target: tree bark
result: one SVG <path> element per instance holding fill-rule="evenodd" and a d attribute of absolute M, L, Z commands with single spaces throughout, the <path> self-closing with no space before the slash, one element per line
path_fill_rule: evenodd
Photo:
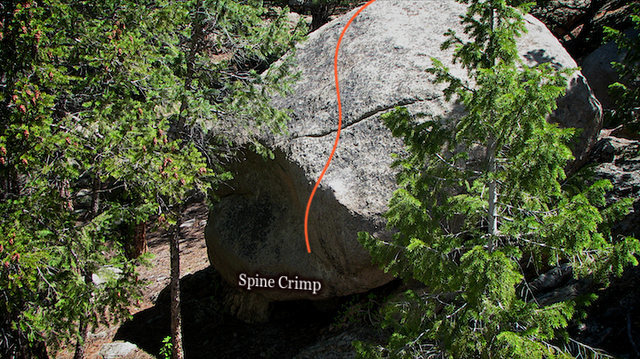
<path fill-rule="evenodd" d="M 182 343 L 181 303 L 180 298 L 180 258 L 179 247 L 181 218 L 182 212 L 181 210 L 178 214 L 177 222 L 174 226 L 172 235 L 170 241 L 170 257 L 171 273 L 170 292 L 171 302 L 170 306 L 171 310 L 171 329 L 172 351 L 172 359 L 183 359 L 184 355 Z"/>
<path fill-rule="evenodd" d="M 186 70 L 184 88 L 185 89 L 184 94 L 181 100 L 180 111 L 178 115 L 178 131 L 182 131 L 184 128 L 186 119 L 184 113 L 188 107 L 188 92 L 191 88 L 191 86 L 195 72 L 196 55 L 200 50 L 204 36 L 204 30 L 205 12 L 202 0 L 198 0 L 195 6 L 195 11 L 192 22 L 192 32 L 190 40 L 189 49 L 186 58 Z"/>
<path fill-rule="evenodd" d="M 495 179 L 491 179 L 489 183 L 488 206 L 488 233 L 492 235 L 497 235 L 497 212 L 496 208 L 497 196 L 497 184 Z M 492 176 L 496 173 L 496 142 L 495 138 L 491 137 L 488 142 L 487 149 L 488 171 L 489 175 Z"/>
<path fill-rule="evenodd" d="M 99 192 L 102 185 L 100 179 L 99 174 L 96 173 L 93 178 L 92 184 L 91 201 L 91 207 L 89 217 L 89 219 L 93 219 L 97 216 L 100 204 L 100 196 Z"/>
<path fill-rule="evenodd" d="M 83 359 L 85 356 L 85 343 L 89 332 L 88 313 L 84 313 L 85 315 L 79 319 L 79 327 L 78 331 L 80 338 L 76 342 L 75 352 L 73 359 Z M 84 279 L 84 281 L 87 286 L 93 286 L 91 273 L 83 269 L 82 272 Z"/>
<path fill-rule="evenodd" d="M 78 332 L 80 337 L 76 342 L 75 352 L 73 359 L 83 359 L 85 355 L 85 344 L 88 333 L 88 318 L 87 320 L 88 313 L 85 313 L 85 316 L 79 319 L 79 327 Z M 98 214 L 100 203 L 100 197 L 99 192 L 102 185 L 100 179 L 99 174 L 95 174 L 92 182 L 91 203 L 91 207 L 88 220 L 94 219 Z M 93 286 L 91 273 L 85 268 L 80 268 L 81 272 L 84 278 L 85 286 Z"/>
<path fill-rule="evenodd" d="M 74 356 L 73 359 L 83 359 L 85 355 L 85 342 L 88 335 L 88 327 L 87 318 L 80 318 L 79 327 L 79 331 L 80 339 L 78 339 L 76 343 Z"/>
<path fill-rule="evenodd" d="M 328 3 L 319 3 L 312 6 L 311 12 L 312 16 L 311 31 L 315 31 L 316 30 L 328 22 L 330 16 L 331 10 Z"/>
<path fill-rule="evenodd" d="M 127 243 L 127 248 L 126 252 L 127 256 L 131 259 L 137 258 L 143 254 L 147 252 L 146 229 L 147 225 L 147 221 L 144 221 L 129 225 L 134 228 L 129 230 L 130 238 L 131 242 Z"/>

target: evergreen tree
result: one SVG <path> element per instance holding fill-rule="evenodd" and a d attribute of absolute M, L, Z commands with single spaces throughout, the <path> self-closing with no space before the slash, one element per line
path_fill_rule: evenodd
<path fill-rule="evenodd" d="M 310 14 L 312 17 L 310 31 L 316 30 L 329 21 L 332 14 L 333 16 L 339 8 L 352 9 L 367 2 L 362 0 L 277 0 L 283 4 L 289 4 L 299 11 Z"/>
<path fill-rule="evenodd" d="M 539 274 L 561 264 L 570 264 L 575 277 L 603 285 L 611 273 L 620 275 L 626 263 L 638 264 L 634 255 L 640 248 L 635 238 L 612 238 L 607 224 L 629 209 L 630 201 L 626 200 L 605 208 L 604 194 L 612 186 L 605 180 L 580 189 L 580 181 L 567 178 L 563 169 L 573 156 L 566 144 L 573 132 L 546 121 L 565 88 L 569 70 L 558 70 L 548 63 L 530 67 L 523 63 L 517 53 L 515 40 L 525 30 L 523 16 L 531 5 L 518 1 L 496 0 L 460 0 L 469 6 L 461 21 L 469 41 L 449 29 L 443 48 L 454 48 L 454 61 L 466 69 L 469 81 L 457 78 L 436 58 L 429 70 L 436 83 L 444 83 L 446 99 L 459 101 L 467 111 L 459 118 L 446 120 L 433 116 L 422 118 L 411 116 L 405 108 L 399 108 L 382 117 L 394 135 L 403 139 L 409 155 L 397 159 L 399 189 L 393 195 L 386 216 L 389 226 L 397 231 L 390 242 L 381 241 L 366 233 L 360 233 L 359 240 L 385 270 L 403 278 L 415 278 L 426 286 L 425 293 L 408 293 L 407 300 L 389 306 L 387 324 L 395 330 L 384 351 L 359 343 L 360 354 L 366 357 L 386 355 L 391 357 L 440 356 L 454 358 L 542 358 L 571 357 L 564 345 L 565 329 L 575 312 L 576 300 L 570 299 L 546 305 L 540 304 L 528 283 Z"/>
<path fill-rule="evenodd" d="M 2 4 L 2 78 L 0 140 L 2 151 L 0 174 L 3 184 L 0 205 L 3 220 L 0 226 L 0 256 L 3 262 L 0 289 L 2 293 L 2 328 L 3 332 L 2 355 L 8 357 L 46 357 L 45 341 L 54 351 L 57 343 L 73 341 L 89 322 L 96 324 L 107 319 L 96 314 L 108 311 L 115 320 L 127 316 L 129 301 L 139 296 L 135 271 L 136 262 L 124 258 L 117 243 L 108 239 L 117 235 L 115 224 L 118 208 L 99 205 L 99 189 L 93 185 L 81 185 L 89 188 L 91 207 L 80 205 L 74 186 L 101 178 L 96 163 L 103 155 L 94 146 L 99 138 L 112 138 L 113 132 L 105 133 L 89 126 L 82 129 L 84 122 L 76 111 L 78 102 L 86 102 L 86 92 L 71 96 L 71 90 L 81 82 L 87 68 L 73 61 L 74 51 L 86 40 L 75 26 L 77 11 L 68 4 L 56 1 L 42 3 L 9 1 Z M 103 278 L 104 283 L 98 284 L 91 278 L 102 269 L 110 268 L 122 274 Z"/>
<path fill-rule="evenodd" d="M 176 14 L 182 14 L 184 20 L 178 20 L 176 24 L 185 24 L 184 41 L 176 42 L 174 51 L 180 56 L 173 71 L 180 81 L 179 91 L 174 103 L 179 104 L 179 111 L 173 116 L 172 133 L 177 140 L 190 145 L 207 163 L 207 167 L 222 175 L 210 184 L 229 178 L 224 171 L 222 161 L 231 154 L 230 139 L 244 132 L 249 142 L 257 131 L 281 132 L 287 117 L 284 112 L 270 108 L 268 94 L 274 91 L 284 92 L 290 82 L 287 60 L 272 68 L 263 76 L 259 75 L 294 45 L 306 29 L 300 24 L 288 24 L 286 20 L 286 9 L 268 17 L 267 9 L 262 7 L 260 2 L 245 4 L 237 1 L 221 0 L 197 0 L 188 2 L 175 2 L 169 12 L 175 21 Z M 179 280 L 180 274 L 179 237 L 181 214 L 184 210 L 188 192 L 164 202 L 173 219 L 171 230 L 171 330 L 173 358 L 183 358 Z M 266 150 L 257 142 L 252 142 L 258 152 L 266 155 Z M 186 185 L 185 190 L 192 189 Z"/>
<path fill-rule="evenodd" d="M 270 108 L 267 98 L 272 91 L 284 91 L 289 83 L 287 62 L 271 66 L 306 30 L 286 21 L 286 10 L 273 13 L 256 2 L 231 1 L 110 0 L 101 2 L 50 0 L 41 2 L 3 1 L 1 11 L 0 166 L 0 264 L 1 330 L 0 356 L 21 358 L 46 357 L 47 348 L 55 351 L 59 345 L 77 342 L 75 358 L 84 357 L 83 344 L 89 326 L 129 317 L 128 305 L 140 295 L 136 266 L 145 259 L 128 259 L 124 254 L 122 224 L 143 223 L 154 219 L 171 231 L 176 251 L 181 212 L 192 197 L 229 177 L 220 164 L 232 151 L 227 134 L 242 131 L 250 141 L 252 131 L 281 130 L 287 114 Z M 180 271 L 172 273 L 176 283 Z"/>

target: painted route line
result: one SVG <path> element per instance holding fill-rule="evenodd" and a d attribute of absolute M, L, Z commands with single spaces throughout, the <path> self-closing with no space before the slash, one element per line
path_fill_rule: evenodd
<path fill-rule="evenodd" d="M 377 0 L 370 0 L 359 9 L 350 19 L 345 26 L 338 40 L 334 58 L 334 75 L 335 79 L 339 119 L 336 137 L 332 151 L 311 193 L 307 203 L 304 222 L 304 230 L 307 252 L 311 254 L 311 251 L 308 233 L 308 218 L 311 204 L 316 191 L 330 164 L 336 150 L 339 140 L 342 127 L 342 109 L 338 76 L 338 57 L 340 45 L 344 35 L 354 19 L 367 7 Z"/>

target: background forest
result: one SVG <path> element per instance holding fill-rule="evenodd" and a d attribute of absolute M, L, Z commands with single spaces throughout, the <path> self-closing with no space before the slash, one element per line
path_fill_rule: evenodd
<path fill-rule="evenodd" d="M 1 358 L 92 357 L 86 350 L 90 332 L 100 327 L 111 327 L 131 318 L 131 304 L 143 299 L 148 282 L 140 274 L 153 258 L 146 253 L 148 233 L 159 233 L 169 243 L 170 285 L 164 296 L 171 325 L 162 353 L 177 359 L 190 354 L 182 345 L 180 242 L 184 214 L 194 204 L 216 199 L 212 191 L 231 177 L 224 165 L 242 145 L 268 158 L 272 154 L 256 140 L 257 133 L 284 133 L 289 114 L 269 106 L 273 94 L 285 94 L 298 75 L 292 68 L 293 46 L 332 18 L 365 2 L 341 0 L 165 0 L 131 1 L 3 0 L 0 6 L 0 352 Z M 542 267 L 572 263 L 576 273 L 605 285 L 628 264 L 637 264 L 638 241 L 610 230 L 629 210 L 634 200 L 606 201 L 612 185 L 580 176 L 565 181 L 564 167 L 571 156 L 563 142 L 571 135 L 548 124 L 544 119 L 563 87 L 564 75 L 544 67 L 537 73 L 518 73 L 510 42 L 517 36 L 520 13 L 528 11 L 541 18 L 577 59 L 610 39 L 627 51 L 625 60 L 615 65 L 621 80 L 610 87 L 614 104 L 605 110 L 605 126 L 638 135 L 638 39 L 621 31 L 640 24 L 638 13 L 627 1 L 587 1 L 579 4 L 550 0 L 528 5 L 521 1 L 468 1 L 474 10 L 467 20 L 480 36 L 466 44 L 451 36 L 450 46 L 471 73 L 487 93 L 468 91 L 436 63 L 430 71 L 449 86 L 449 95 L 473 109 L 464 129 L 421 137 L 401 109 L 386 117 L 388 127 L 410 147 L 413 156 L 399 163 L 404 169 L 387 218 L 400 231 L 395 245 L 406 247 L 401 259 L 384 251 L 372 236 L 362 233 L 361 240 L 378 262 L 412 284 L 416 279 L 442 295 L 446 304 L 430 307 L 413 306 L 417 295 L 411 291 L 403 301 L 386 301 L 408 288 L 399 282 L 375 292 L 340 300 L 328 325 L 322 313 L 310 316 L 329 332 L 366 322 L 370 332 L 357 346 L 361 356 L 406 357 L 431 354 L 458 357 L 543 357 L 605 354 L 578 341 L 568 343 L 571 320 L 579 320 L 583 308 L 576 302 L 538 308 L 515 291 L 522 279 L 516 266 L 524 256 Z M 495 97 L 498 86 L 508 92 L 539 90 L 540 106 L 528 97 L 532 115 L 518 132 L 483 144 L 494 151 L 493 167 L 480 176 L 428 159 L 438 145 L 455 147 L 495 133 L 514 114 L 487 107 L 481 96 Z M 515 220 L 507 226 L 490 226 L 497 212 L 485 211 L 480 199 L 484 186 L 498 188 Z M 443 204 L 429 179 L 431 174 L 447 178 L 447 185 L 467 187 L 467 192 Z M 442 233 L 442 224 L 452 207 L 469 218 L 459 233 Z M 546 248 L 533 250 L 530 233 L 553 223 L 558 230 L 544 232 Z M 293 339 L 288 353 L 263 351 L 264 356 L 290 357 L 298 350 Z M 483 332 L 468 329 L 467 323 L 497 323 Z M 291 309 L 305 314 L 310 308 L 298 302 Z M 479 120 L 491 112 L 494 129 Z M 550 160 L 538 166 L 525 167 L 541 157 Z M 506 110 L 517 110 L 525 104 L 513 101 Z M 455 294 L 459 286 L 474 287 L 462 295 Z M 440 261 L 433 259 L 429 247 L 438 248 Z M 495 166 L 513 158 L 514 168 Z M 496 276 L 481 279 L 471 275 L 486 272 Z M 450 274 L 434 282 L 434 271 Z M 210 320 L 230 323 L 219 314 Z M 627 324 L 638 331 L 637 317 Z M 462 325 L 448 320 L 463 315 Z M 629 357 L 640 353 L 634 342 Z M 481 15 L 479 24 L 468 20 Z M 153 351 L 161 352 L 157 339 Z"/>

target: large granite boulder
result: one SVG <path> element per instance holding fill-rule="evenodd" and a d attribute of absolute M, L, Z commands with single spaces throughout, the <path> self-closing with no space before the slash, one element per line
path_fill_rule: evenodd
<path fill-rule="evenodd" d="M 341 48 L 339 63 L 344 120 L 340 143 L 332 163 L 315 196 L 310 215 L 309 226 L 311 253 L 307 254 L 303 229 L 304 212 L 309 194 L 331 151 L 337 128 L 337 105 L 333 73 L 333 56 L 339 35 L 353 11 L 323 26 L 298 47 L 296 56 L 301 77 L 290 95 L 273 101 L 276 106 L 292 109 L 288 136 L 262 138 L 264 143 L 273 150 L 275 157 L 268 161 L 248 151 L 231 166 L 236 178 L 220 193 L 220 202 L 212 208 L 206 231 L 206 238 L 211 262 L 226 280 L 238 287 L 240 274 L 278 279 L 282 276 L 321 281 L 322 289 L 314 295 L 310 291 L 254 288 L 251 292 L 272 301 L 302 298 L 318 299 L 364 292 L 392 279 L 370 263 L 369 253 L 356 241 L 358 231 L 369 231 L 382 238 L 388 236 L 383 216 L 389 199 L 396 186 L 390 153 L 402 151 L 402 142 L 392 136 L 380 120 L 380 115 L 397 106 L 407 106 L 411 113 L 428 112 L 451 117 L 462 109 L 446 102 L 442 96 L 442 88 L 429 82 L 425 69 L 431 66 L 432 55 L 450 65 L 452 53 L 439 49 L 448 27 L 463 33 L 458 22 L 466 7 L 452 0 L 412 0 L 396 1 L 378 0 L 359 15 L 346 33 Z M 574 155 L 581 160 L 594 141 L 601 124 L 601 109 L 581 74 L 575 73 L 554 117 L 561 125 L 581 128 L 582 132 L 574 147 Z M 519 51 L 527 64 L 551 61 L 561 67 L 576 68 L 576 64 L 542 23 L 528 15 L 526 19 L 528 31 L 519 41 Z M 456 75 L 463 76 L 464 70 L 451 66 Z"/>

